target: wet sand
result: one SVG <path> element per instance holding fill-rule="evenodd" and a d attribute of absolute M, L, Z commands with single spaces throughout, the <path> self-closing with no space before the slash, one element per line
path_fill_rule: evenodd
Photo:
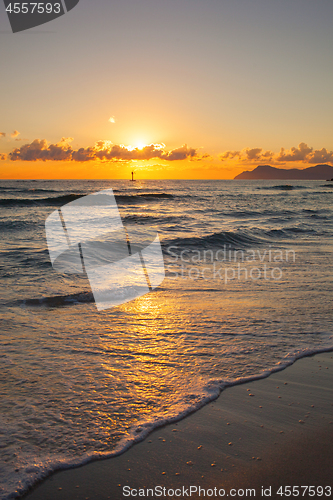
<path fill-rule="evenodd" d="M 270 498 L 287 498 L 278 494 L 279 487 L 294 486 L 294 493 L 289 498 L 333 498 L 333 352 L 300 359 L 293 365 L 264 379 L 254 381 L 225 389 L 217 400 L 179 422 L 171 424 L 156 430 L 144 441 L 137 444 L 120 456 L 105 460 L 97 461 L 81 467 L 55 473 L 23 498 L 29 500 L 96 500 L 134 498 L 134 494 L 144 498 L 222 498 L 222 494 L 235 498 L 265 498 L 271 492 Z M 153 489 L 157 486 L 162 487 L 153 494 L 147 488 Z M 200 497 L 194 488 L 203 488 Z M 313 486 L 310 490 L 296 487 Z M 123 495 L 133 488 L 132 495 Z"/>

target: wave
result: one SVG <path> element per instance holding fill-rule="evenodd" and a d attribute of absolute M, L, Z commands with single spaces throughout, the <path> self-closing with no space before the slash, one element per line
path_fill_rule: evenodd
<path fill-rule="evenodd" d="M 38 188 L 28 188 L 30 189 L 22 190 L 17 190 L 17 192 L 22 192 L 22 193 L 26 192 L 31 193 L 59 193 L 59 190 L 54 189 Z"/>
<path fill-rule="evenodd" d="M 54 189 L 38 188 L 25 188 L 23 189 L 19 187 L 20 188 L 12 187 L 1 187 L 0 185 L 0 191 L 10 192 L 17 193 L 59 193 L 59 190 Z"/>
<path fill-rule="evenodd" d="M 10 207 L 13 206 L 19 206 L 23 207 L 30 206 L 58 206 L 68 203 L 77 199 L 83 196 L 82 194 L 69 194 L 67 195 L 61 195 L 56 197 L 40 198 L 14 198 L 0 199 L 0 206 Z"/>
<path fill-rule="evenodd" d="M 275 238 L 289 238 L 293 236 L 302 234 L 307 235 L 312 235 L 318 232 L 314 229 L 309 228 L 291 227 L 286 227 L 288 228 L 278 229 L 272 229 L 268 231 L 263 231 L 264 234 L 270 238 L 274 239 Z"/>
<path fill-rule="evenodd" d="M 280 216 L 284 221 L 286 217 L 294 216 L 299 214 L 299 212 L 294 210 L 282 210 L 278 211 L 274 210 L 244 210 L 238 211 L 234 210 L 236 211 L 222 212 L 221 211 L 221 215 L 228 217 L 238 218 L 257 217 L 273 217 Z"/>
<path fill-rule="evenodd" d="M 333 192 L 333 190 L 329 189 L 328 191 L 311 191 L 311 195 L 323 195 L 323 194 L 327 195 L 328 194 L 332 194 Z"/>
<path fill-rule="evenodd" d="M 53 197 L 41 198 L 6 198 L 0 199 L 0 206 L 8 207 L 15 206 L 19 206 L 23 207 L 30 206 L 60 206 L 75 200 L 84 196 L 84 194 L 77 194 L 73 193 L 71 194 L 65 194 Z M 158 199 L 173 199 L 174 195 L 166 193 L 139 193 L 141 194 L 129 195 L 115 195 L 117 201 L 123 202 L 126 201 L 133 202 L 131 201 Z"/>
<path fill-rule="evenodd" d="M 167 193 L 139 193 L 141 194 L 125 195 L 117 195 L 115 196 L 117 201 L 135 201 L 145 199 L 143 200 L 158 199 L 174 199 L 175 196 L 171 194 Z"/>
<path fill-rule="evenodd" d="M 37 227 L 38 223 L 27 220 L 11 220 L 13 221 L 3 220 L 5 221 L 0 221 L 0 231 L 2 232 L 6 232 L 25 231 L 34 229 Z"/>
<path fill-rule="evenodd" d="M 305 186 L 293 185 L 287 184 L 281 184 L 283 185 L 268 186 L 264 186 L 256 188 L 259 190 L 290 190 L 305 189 L 309 189 Z"/>
<path fill-rule="evenodd" d="M 312 213 L 310 214 L 314 213 L 316 214 L 325 213 L 323 214 L 327 213 L 327 209 L 303 209 L 302 212 L 307 213 Z"/>
<path fill-rule="evenodd" d="M 20 302 L 21 305 L 39 307 L 37 306 L 58 307 L 82 303 L 94 303 L 94 298 L 92 292 L 79 292 L 79 293 L 64 295 L 46 297 L 25 299 Z"/>
<path fill-rule="evenodd" d="M 182 248 L 186 247 L 193 248 L 201 248 L 222 247 L 225 245 L 232 249 L 239 249 L 266 244 L 273 244 L 275 240 L 285 239 L 286 240 L 302 235 L 307 235 L 312 236 L 318 232 L 312 228 L 290 227 L 286 227 L 286 228 L 266 230 L 259 228 L 253 228 L 247 231 L 245 230 L 237 232 L 231 231 L 224 231 L 204 236 L 198 237 L 194 236 L 182 238 L 177 238 L 170 240 L 164 239 L 162 243 L 163 248 L 169 247 L 172 245 Z"/>
<path fill-rule="evenodd" d="M 138 224 L 142 223 L 143 224 L 147 223 L 162 224 L 170 223 L 175 224 L 179 222 L 180 217 L 178 216 L 162 216 L 138 215 L 129 215 L 122 218 L 123 221 L 126 225 L 126 223 L 130 224 L 131 223 Z"/>
<path fill-rule="evenodd" d="M 8 192 L 25 192 L 28 190 L 23 190 L 20 188 L 13 187 L 7 186 L 0 186 L 0 192 L 2 191 L 6 192 L 10 191 Z"/>
<path fill-rule="evenodd" d="M 259 236 L 249 235 L 248 233 L 244 232 L 223 231 L 205 236 L 195 237 L 197 236 L 182 238 L 176 238 L 172 240 L 163 240 L 162 246 L 164 247 L 172 245 L 185 247 L 201 247 L 205 248 L 217 246 L 221 247 L 222 246 L 227 245 L 231 248 L 242 248 L 265 243 L 265 240 Z"/>
<path fill-rule="evenodd" d="M 327 216 L 324 215 L 312 214 L 313 215 L 309 215 L 308 218 L 311 218 L 321 220 L 331 220 L 331 218 Z"/>

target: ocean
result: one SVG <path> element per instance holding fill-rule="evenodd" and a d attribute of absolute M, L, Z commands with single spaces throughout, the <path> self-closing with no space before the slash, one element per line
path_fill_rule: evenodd
<path fill-rule="evenodd" d="M 124 451 L 135 442 L 143 439 L 156 427 L 180 418 L 216 398 L 226 386 L 261 377 L 287 366 L 302 356 L 333 349 L 332 286 L 333 183 L 322 181 L 123 181 L 119 180 L 27 181 L 2 180 L 0 184 L 1 261 L 0 266 L 2 290 L 0 301 L 1 320 L 0 491 L 2 499 L 16 498 L 52 471 L 85 463 L 93 459 L 111 456 Z M 136 299 L 98 312 L 87 275 L 59 273 L 51 265 L 45 234 L 45 220 L 53 211 L 82 196 L 109 188 L 113 190 L 125 228 L 150 228 L 158 233 L 162 246 L 166 278 L 156 289 Z"/>

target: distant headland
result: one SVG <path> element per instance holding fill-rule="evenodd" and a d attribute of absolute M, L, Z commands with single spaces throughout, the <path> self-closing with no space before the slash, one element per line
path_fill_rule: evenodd
<path fill-rule="evenodd" d="M 267 165 L 261 165 L 250 171 L 245 171 L 235 177 L 235 179 L 256 180 L 327 180 L 333 178 L 333 167 L 327 164 L 319 164 L 315 166 L 302 169 L 286 169 L 274 167 Z"/>

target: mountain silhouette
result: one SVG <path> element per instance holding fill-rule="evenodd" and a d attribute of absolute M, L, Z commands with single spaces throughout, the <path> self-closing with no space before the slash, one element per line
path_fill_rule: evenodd
<path fill-rule="evenodd" d="M 267 165 L 260 165 L 251 171 L 245 171 L 235 177 L 234 179 L 244 179 L 249 180 L 253 179 L 258 180 L 325 180 L 333 178 L 333 167 L 327 164 L 319 164 L 315 166 L 302 169 L 286 169 L 274 167 Z"/>

